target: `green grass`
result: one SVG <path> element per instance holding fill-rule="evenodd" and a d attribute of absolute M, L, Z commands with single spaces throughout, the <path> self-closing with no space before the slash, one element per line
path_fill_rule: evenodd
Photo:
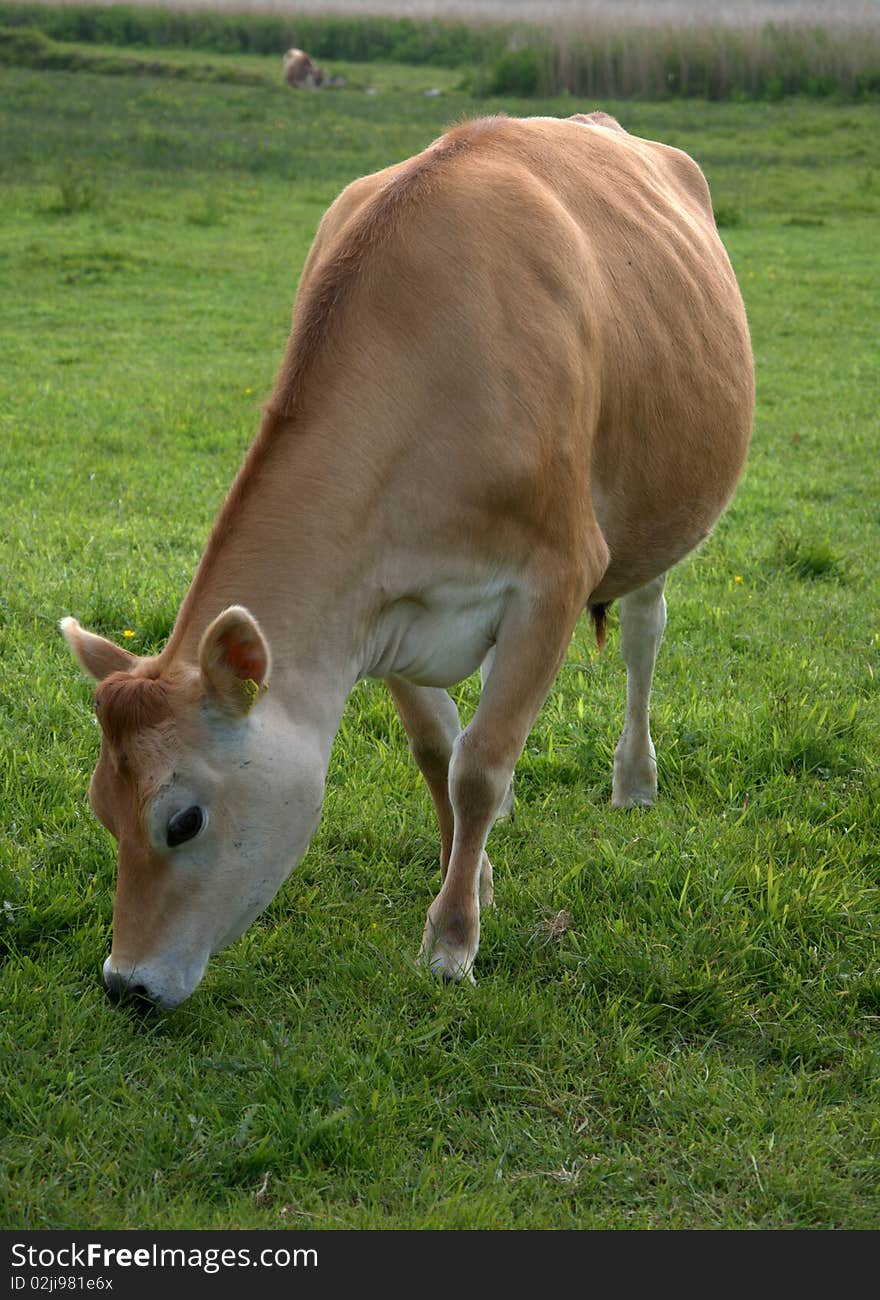
<path fill-rule="evenodd" d="M 630 130 L 684 146 L 704 164 L 749 308 L 759 381 L 755 439 L 744 484 L 711 540 L 673 574 L 653 711 L 662 797 L 647 815 L 610 813 L 611 758 L 622 716 L 624 682 L 614 624 L 602 656 L 583 625 L 517 769 L 517 820 L 492 832 L 498 906 L 485 920 L 476 989 L 438 987 L 413 964 L 425 910 L 438 884 L 435 817 L 383 687 L 367 684 L 352 696 L 333 755 L 323 825 L 299 871 L 248 935 L 212 962 L 202 987 L 177 1013 L 143 1018 L 107 1003 L 98 975 L 110 942 L 114 846 L 90 815 L 85 793 L 99 743 L 89 697 L 56 628 L 66 613 L 145 652 L 162 644 L 280 361 L 299 268 L 322 210 L 347 179 L 417 151 L 474 103 L 458 92 L 428 100 L 391 68 L 381 71 L 378 94 L 295 95 L 276 84 L 273 59 L 265 83 L 248 86 L 7 69 L 0 81 L 0 290 L 2 294 L 0 588 L 0 845 L 2 1225 L 24 1227 L 878 1227 L 878 729 L 877 493 L 880 108 L 866 105 L 608 105 Z M 563 113 L 596 105 L 569 101 L 488 106 Z M 465 716 L 477 700 L 472 680 L 457 691 Z"/>

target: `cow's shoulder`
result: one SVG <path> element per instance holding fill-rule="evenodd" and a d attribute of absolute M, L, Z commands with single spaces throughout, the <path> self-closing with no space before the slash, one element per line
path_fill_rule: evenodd
<path fill-rule="evenodd" d="M 309 280 L 328 252 L 336 246 L 341 235 L 350 222 L 382 185 L 398 168 L 390 167 L 381 172 L 359 178 L 349 184 L 337 197 L 323 215 L 306 259 L 300 281 L 301 288 Z"/>

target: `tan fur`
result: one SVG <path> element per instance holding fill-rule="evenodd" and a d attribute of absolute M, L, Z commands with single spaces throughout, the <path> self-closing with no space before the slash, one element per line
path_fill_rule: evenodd
<path fill-rule="evenodd" d="M 116 672 L 103 680 L 95 692 L 95 709 L 103 731 L 111 745 L 119 746 L 129 734 L 157 727 L 170 716 L 167 684 L 161 681 L 127 673 Z"/>
<path fill-rule="evenodd" d="M 324 70 L 317 67 L 306 52 L 292 47 L 283 57 L 283 77 L 287 85 L 296 88 L 317 88 L 324 82 Z"/>
<path fill-rule="evenodd" d="M 704 538 L 734 489 L 752 428 L 753 380 L 748 332 L 738 288 L 715 227 L 706 183 L 693 160 L 668 146 L 576 122 L 494 118 L 457 127 L 418 157 L 350 185 L 323 220 L 300 284 L 290 340 L 265 420 L 215 529 L 183 612 L 221 564 L 224 588 L 237 600 L 235 529 L 246 529 L 244 498 L 258 490 L 266 547 L 298 545 L 294 521 L 276 534 L 270 500 L 299 476 L 328 486 L 327 501 L 361 499 L 373 465 L 407 466 L 382 485 L 401 517 L 417 517 L 444 537 L 452 517 L 468 514 L 467 544 L 501 543 L 521 555 L 540 537 L 552 548 L 576 544 L 582 507 L 590 499 L 611 554 L 610 566 L 589 600 L 604 604 L 670 567 Z M 383 381 L 396 350 L 406 361 L 393 402 Z M 421 485 L 428 478 L 442 486 L 424 517 Z M 341 411 L 359 406 L 356 428 L 333 420 L 331 403 Z M 316 502 L 322 532 L 347 523 Z M 314 432 L 304 435 L 309 381 L 313 381 Z M 351 464 L 351 484 L 339 483 L 339 469 Z M 421 375 L 431 375 L 429 411 Z"/>
<path fill-rule="evenodd" d="M 194 671 L 204 630 L 231 605 L 245 604 L 258 620 L 274 659 L 272 692 L 294 718 L 332 732 L 356 676 L 401 674 L 381 645 L 383 621 L 398 602 L 413 607 L 442 580 L 461 584 L 493 574 L 511 586 L 496 634 L 497 657 L 477 717 L 454 748 L 449 738 L 423 746 L 450 867 L 426 929 L 427 952 L 439 934 L 445 970 L 469 972 L 476 946 L 473 896 L 486 836 L 529 727 L 558 669 L 579 611 L 589 604 L 601 634 L 606 604 L 655 580 L 704 539 L 735 489 L 748 447 L 754 396 L 751 350 L 741 296 L 715 226 L 707 184 L 695 162 L 679 150 L 631 136 L 604 113 L 563 120 L 489 118 L 456 127 L 418 156 L 349 185 L 322 220 L 302 275 L 287 349 L 262 425 L 218 519 L 167 646 L 148 671 L 136 669 L 130 687 L 105 682 L 109 710 L 101 720 L 111 752 L 149 724 L 191 729 Z M 405 717 L 424 721 L 431 712 L 403 684 L 395 691 Z M 120 889 L 135 898 L 121 848 Z M 156 874 L 134 851 L 139 881 Z"/>
<path fill-rule="evenodd" d="M 173 673 L 163 682 L 149 675 L 151 661 L 143 661 L 148 672 L 114 673 L 99 684 L 95 693 L 95 708 L 102 732 L 101 754 L 90 787 L 90 800 L 96 816 L 116 838 L 120 850 L 113 922 L 114 952 L 118 960 L 137 960 L 139 952 L 150 951 L 162 938 L 167 918 L 178 910 L 187 892 L 172 880 L 165 858 L 149 845 L 144 818 L 145 808 L 179 755 L 182 742 L 188 734 L 186 719 L 202 694 L 192 674 Z"/>
<path fill-rule="evenodd" d="M 618 121 L 613 116 L 601 111 L 595 111 L 588 114 L 573 114 L 569 120 L 591 126 L 600 126 L 619 131 L 623 131 L 623 129 Z"/>

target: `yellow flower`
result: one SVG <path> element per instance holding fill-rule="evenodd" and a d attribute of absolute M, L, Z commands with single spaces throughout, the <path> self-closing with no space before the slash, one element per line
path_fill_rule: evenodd
<path fill-rule="evenodd" d="M 135 631 L 128 629 L 123 630 L 123 636 L 126 638 L 133 638 L 135 635 Z"/>
<path fill-rule="evenodd" d="M 743 579 L 740 575 L 735 575 L 734 578 L 734 582 L 736 583 L 740 583 L 740 585 L 743 581 Z"/>
<path fill-rule="evenodd" d="M 246 387 L 244 391 L 246 395 L 248 395 L 252 394 L 253 390 L 251 387 Z"/>

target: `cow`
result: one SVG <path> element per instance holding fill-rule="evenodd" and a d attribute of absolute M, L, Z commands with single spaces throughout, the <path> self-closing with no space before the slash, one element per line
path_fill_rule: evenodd
<path fill-rule="evenodd" d="M 212 955 L 229 944 L 264 910 L 305 851 L 320 816 L 330 752 L 349 692 L 363 677 L 386 681 L 437 811 L 442 884 L 427 914 L 420 959 L 441 978 L 473 981 L 481 912 L 494 896 L 486 836 L 509 803 L 514 766 L 566 653 L 578 616 L 588 608 L 601 644 L 608 605 L 617 600 L 627 680 L 625 718 L 614 756 L 611 801 L 616 809 L 650 805 L 658 788 L 648 700 L 666 613 L 666 572 L 705 539 L 731 497 L 746 458 L 754 406 L 753 360 L 742 298 L 714 222 L 707 183 L 695 161 L 677 149 L 632 136 L 604 114 L 571 119 L 489 117 L 456 125 L 415 157 L 350 183 L 324 215 L 302 271 L 286 351 L 257 435 L 223 504 L 166 646 L 142 658 L 65 618 L 62 629 L 80 664 L 93 679 L 102 747 L 89 792 L 93 810 L 119 843 L 112 949 L 102 971 L 107 990 L 171 1009 L 194 992 Z M 448 689 L 482 667 L 479 707 L 463 731 Z"/>
<path fill-rule="evenodd" d="M 305 89 L 317 89 L 326 88 L 335 89 L 344 88 L 347 84 L 346 78 L 339 75 L 330 75 L 322 68 L 316 66 L 308 54 L 298 49 L 289 49 L 283 57 L 283 76 L 286 84 L 294 88 Z"/>
<path fill-rule="evenodd" d="M 317 89 L 324 83 L 325 77 L 323 69 L 316 67 L 309 55 L 301 49 L 291 48 L 283 55 L 283 75 L 285 83 L 293 88 L 310 89 Z"/>

